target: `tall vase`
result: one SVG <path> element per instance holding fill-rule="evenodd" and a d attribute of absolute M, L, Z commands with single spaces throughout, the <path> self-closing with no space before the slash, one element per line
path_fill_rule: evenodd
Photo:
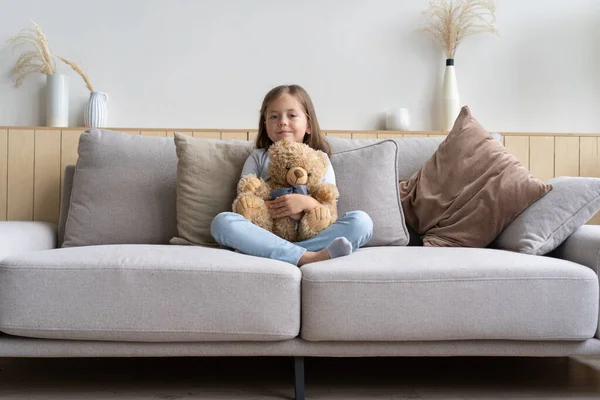
<path fill-rule="evenodd" d="M 108 119 L 107 104 L 109 98 L 107 94 L 102 92 L 91 92 L 90 97 L 84 109 L 84 125 L 87 127 L 106 127 Z"/>
<path fill-rule="evenodd" d="M 68 127 L 69 113 L 69 95 L 68 78 L 66 75 L 54 74 L 47 75 L 46 96 L 46 118 L 47 126 L 52 127 Z"/>
<path fill-rule="evenodd" d="M 454 59 L 447 59 L 443 85 L 443 111 L 442 130 L 449 131 L 451 130 L 460 111 L 460 101 L 454 63 Z"/>

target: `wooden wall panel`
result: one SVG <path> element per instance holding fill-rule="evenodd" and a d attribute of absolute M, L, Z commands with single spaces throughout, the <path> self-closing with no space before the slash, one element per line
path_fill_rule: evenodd
<path fill-rule="evenodd" d="M 7 203 L 8 189 L 7 185 L 8 177 L 8 129 L 0 129 L 0 221 L 5 221 L 7 218 Z"/>
<path fill-rule="evenodd" d="M 193 137 L 196 138 L 215 139 L 221 139 L 221 133 L 217 131 L 213 132 L 199 131 L 194 131 L 193 133 Z"/>
<path fill-rule="evenodd" d="M 600 137 L 580 137 L 580 176 L 600 177 Z M 600 211 L 588 222 L 589 224 L 600 225 Z"/>
<path fill-rule="evenodd" d="M 600 177 L 600 138 L 594 137 L 580 137 L 580 176 Z"/>
<path fill-rule="evenodd" d="M 61 156 L 61 131 L 53 130 L 35 130 L 35 137 L 34 168 L 34 205 L 33 216 L 34 220 L 57 223 L 58 221 L 60 200 Z"/>
<path fill-rule="evenodd" d="M 378 132 L 377 134 L 377 138 L 380 139 L 398 139 L 403 137 L 404 136 L 400 133 L 388 132 Z"/>
<path fill-rule="evenodd" d="M 61 131 L 61 182 L 64 174 L 64 170 L 67 165 L 75 165 L 78 157 L 77 151 L 79 140 L 81 134 L 81 130 L 76 130 L 66 129 Z"/>
<path fill-rule="evenodd" d="M 555 157 L 554 161 L 555 167 L 554 176 L 579 176 L 580 158 L 580 137 L 555 137 Z"/>
<path fill-rule="evenodd" d="M 326 136 L 337 137 L 339 138 L 350 139 L 352 138 L 352 133 L 350 132 L 325 132 Z"/>
<path fill-rule="evenodd" d="M 551 136 L 530 136 L 530 165 L 529 169 L 534 176 L 544 181 L 546 181 L 554 177 L 555 145 L 555 138 Z"/>
<path fill-rule="evenodd" d="M 362 140 L 369 139 L 377 139 L 377 132 L 369 132 L 365 133 L 352 133 L 352 136 L 351 134 L 352 139 L 358 139 Z"/>
<path fill-rule="evenodd" d="M 240 132 L 225 131 L 221 132 L 221 139 L 224 140 L 238 140 L 247 141 L 248 139 L 248 133 L 246 132 Z"/>
<path fill-rule="evenodd" d="M 34 130 L 8 129 L 8 181 L 7 189 L 8 193 L 7 200 L 7 220 L 19 220 L 28 221 L 33 220 L 34 176 L 34 150 L 35 146 L 34 135 Z"/>
<path fill-rule="evenodd" d="M 527 168 L 529 168 L 530 160 L 530 142 L 528 136 L 505 136 L 505 147 L 508 152 L 516 157 L 518 161 L 522 164 Z"/>
<path fill-rule="evenodd" d="M 86 128 L 22 128 L 0 127 L 0 220 L 13 219 L 57 221 L 60 197 L 60 187 L 66 165 L 75 163 L 77 159 L 77 148 L 80 135 Z M 534 175 L 544 180 L 557 176 L 589 176 L 600 177 L 600 135 L 577 135 L 522 133 L 506 133 L 504 137 L 504 143 L 508 151 L 515 155 Z M 193 129 L 162 129 L 112 128 L 131 134 L 172 137 L 175 130 L 195 137 L 228 140 L 256 140 L 257 130 L 229 129 L 225 130 Z M 323 132 L 332 137 L 362 139 L 416 137 L 444 137 L 442 132 L 367 131 L 354 131 L 334 130 Z M 590 222 L 600 224 L 600 214 Z"/>

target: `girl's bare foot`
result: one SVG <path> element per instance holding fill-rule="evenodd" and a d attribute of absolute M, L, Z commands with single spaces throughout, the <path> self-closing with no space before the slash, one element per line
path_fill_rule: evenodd
<path fill-rule="evenodd" d="M 304 253 L 298 262 L 299 267 L 303 266 L 304 264 L 308 264 L 319 261 L 324 261 L 330 259 L 327 249 L 324 249 L 320 251 L 305 251 Z"/>
<path fill-rule="evenodd" d="M 315 262 L 328 260 L 331 258 L 328 253 L 326 249 L 322 249 L 321 251 L 315 252 L 307 251 L 303 254 L 298 263 L 298 266 L 303 266 L 303 265 Z"/>

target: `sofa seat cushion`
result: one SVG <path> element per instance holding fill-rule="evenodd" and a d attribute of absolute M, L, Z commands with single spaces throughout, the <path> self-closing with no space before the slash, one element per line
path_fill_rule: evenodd
<path fill-rule="evenodd" d="M 244 255 L 228 250 L 191 246 L 149 245 L 102 245 L 40 251 L 6 258 L 0 262 L 0 330 L 12 335 L 42 338 L 133 341 L 271 341 L 287 339 L 298 336 L 300 325 L 300 291 L 301 275 L 298 267 L 282 262 Z"/>
<path fill-rule="evenodd" d="M 597 275 L 590 268 L 564 260 L 491 249 L 462 248 L 380 247 L 359 250 L 352 255 L 302 267 L 302 321 L 301 338 L 313 341 L 412 341 L 502 339 L 507 340 L 584 340 L 593 337 L 597 327 L 599 297 Z"/>

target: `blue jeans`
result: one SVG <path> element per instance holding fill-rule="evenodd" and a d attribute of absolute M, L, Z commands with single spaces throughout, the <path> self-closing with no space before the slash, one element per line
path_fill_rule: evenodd
<path fill-rule="evenodd" d="M 340 218 L 332 225 L 313 237 L 304 241 L 292 243 L 252 223 L 239 214 L 230 212 L 224 212 L 217 215 L 211 223 L 211 234 L 218 244 L 224 247 L 237 250 L 242 253 L 250 255 L 274 259 L 297 265 L 305 251 L 319 251 L 325 248 L 337 237 L 345 237 L 352 245 L 354 251 L 369 241 L 372 236 L 373 228 L 373 223 L 370 217 L 363 211 L 350 211 Z"/>

